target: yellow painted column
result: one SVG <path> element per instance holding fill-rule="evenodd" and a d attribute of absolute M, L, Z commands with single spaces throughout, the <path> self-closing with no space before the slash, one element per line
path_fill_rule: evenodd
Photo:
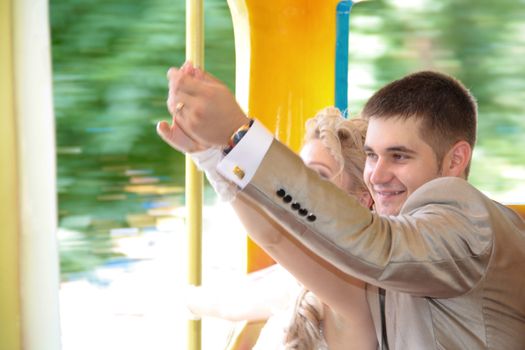
<path fill-rule="evenodd" d="M 334 104 L 335 90 L 336 7 L 340 0 L 227 0 L 232 17 L 235 38 L 236 70 L 236 97 L 240 105 L 249 115 L 258 119 L 281 141 L 297 152 L 300 148 L 305 129 L 304 122 L 322 108 Z M 247 349 L 255 343 L 264 322 L 248 322 L 238 331 L 228 349 Z M 246 252 L 246 271 L 251 272 L 273 264 L 273 260 L 251 240 L 247 237 Z"/>
<path fill-rule="evenodd" d="M 249 113 L 263 121 L 267 127 L 275 133 L 276 137 L 295 151 L 299 150 L 305 130 L 304 122 L 322 108 L 334 104 L 335 64 L 336 6 L 339 0 L 280 0 L 268 1 L 246 0 L 250 24 L 251 47 L 249 97 Z"/>
<path fill-rule="evenodd" d="M 0 0 L 0 7 L 0 157 L 0 307 L 0 350 L 16 350 L 21 349 L 20 299 L 19 282 L 19 236 L 20 232 L 19 217 L 19 203 L 17 163 L 16 126 L 14 94 L 13 39 L 12 0 Z"/>
<path fill-rule="evenodd" d="M 186 157 L 186 174 L 185 174 L 188 239 L 188 282 L 192 285 L 200 285 L 202 277 L 202 215 L 203 193 L 203 175 L 196 167 L 191 158 Z M 204 21 L 203 0 L 186 0 L 186 60 L 190 61 L 196 66 L 204 68 Z M 201 320 L 188 320 L 188 349 L 193 350 L 200 350 L 202 342 Z"/>
<path fill-rule="evenodd" d="M 252 0 L 228 0 L 234 26 L 236 57 L 236 96 L 241 106 L 252 116 L 262 121 L 269 130 L 273 131 L 276 137 L 295 151 L 299 150 L 305 130 L 304 122 L 322 108 L 334 104 L 335 84 L 336 7 L 340 0 L 274 0 L 270 1 Z M 251 271 L 259 269 L 272 263 L 271 259 L 249 239 L 247 245 L 247 270 Z"/>

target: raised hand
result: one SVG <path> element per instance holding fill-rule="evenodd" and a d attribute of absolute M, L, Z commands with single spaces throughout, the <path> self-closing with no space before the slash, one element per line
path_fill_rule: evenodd
<path fill-rule="evenodd" d="M 186 153 L 200 151 L 206 149 L 207 147 L 196 142 L 183 131 L 177 123 L 175 116 L 185 106 L 179 102 L 179 109 L 169 109 L 173 116 L 171 125 L 166 121 L 160 121 L 157 125 L 156 131 L 159 136 L 168 144 L 175 149 L 181 152 Z M 203 80 L 206 78 L 203 72 L 195 68 L 188 62 L 181 67 L 180 71 L 186 74 L 197 78 Z"/>
<path fill-rule="evenodd" d="M 173 118 L 173 126 L 176 126 L 182 130 L 173 130 L 171 136 L 181 139 L 182 134 L 204 149 L 213 146 L 225 146 L 233 132 L 249 120 L 236 102 L 235 97 L 223 83 L 190 64 L 186 64 L 179 69 L 172 68 L 168 71 L 169 87 L 167 106 Z"/>

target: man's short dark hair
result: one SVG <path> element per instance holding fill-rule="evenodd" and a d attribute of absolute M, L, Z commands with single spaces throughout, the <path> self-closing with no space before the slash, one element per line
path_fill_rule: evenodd
<path fill-rule="evenodd" d="M 464 85 L 454 78 L 441 73 L 430 71 L 423 71 L 412 74 L 388 84 L 375 93 L 367 102 L 362 112 L 362 117 L 367 119 L 374 118 L 382 119 L 393 118 L 407 119 L 414 118 L 422 121 L 420 128 L 421 137 L 432 147 L 435 152 L 440 168 L 445 155 L 456 142 L 464 140 L 473 148 L 476 140 L 477 114 L 477 105 L 475 99 Z M 470 163 L 466 170 L 466 176 L 468 174 Z"/>

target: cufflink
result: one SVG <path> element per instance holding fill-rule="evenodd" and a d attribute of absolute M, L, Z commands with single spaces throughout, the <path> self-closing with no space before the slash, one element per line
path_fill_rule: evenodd
<path fill-rule="evenodd" d="M 245 173 L 240 167 L 236 166 L 233 169 L 233 174 L 238 178 L 241 180 L 244 178 L 245 174 Z"/>

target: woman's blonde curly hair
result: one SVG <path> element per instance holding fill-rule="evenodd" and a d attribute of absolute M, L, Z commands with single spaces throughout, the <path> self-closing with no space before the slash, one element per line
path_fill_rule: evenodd
<path fill-rule="evenodd" d="M 306 121 L 306 130 L 304 143 L 312 140 L 319 139 L 330 152 L 340 166 L 339 171 L 333 176 L 335 177 L 344 172 L 349 175 L 353 185 L 351 189 L 344 189 L 347 191 L 353 193 L 367 189 L 363 179 L 363 174 L 366 155 L 364 151 L 364 145 L 366 134 L 368 124 L 366 120 L 357 117 L 350 119 L 345 119 L 337 108 L 333 107 L 326 107 L 320 111 L 312 118 Z"/>
<path fill-rule="evenodd" d="M 343 190 L 351 194 L 367 190 L 363 178 L 365 159 L 364 144 L 368 122 L 360 118 L 345 119 L 336 107 L 327 107 L 318 112 L 315 116 L 306 122 L 306 131 L 304 143 L 312 140 L 319 139 L 340 165 L 340 169 L 333 177 L 340 176 L 343 172 L 349 175 L 352 186 Z M 284 349 L 289 350 L 326 350 L 327 346 L 322 333 L 322 321 L 324 317 L 323 303 L 309 290 L 303 289 L 297 299 L 292 320 L 287 330 Z"/>

